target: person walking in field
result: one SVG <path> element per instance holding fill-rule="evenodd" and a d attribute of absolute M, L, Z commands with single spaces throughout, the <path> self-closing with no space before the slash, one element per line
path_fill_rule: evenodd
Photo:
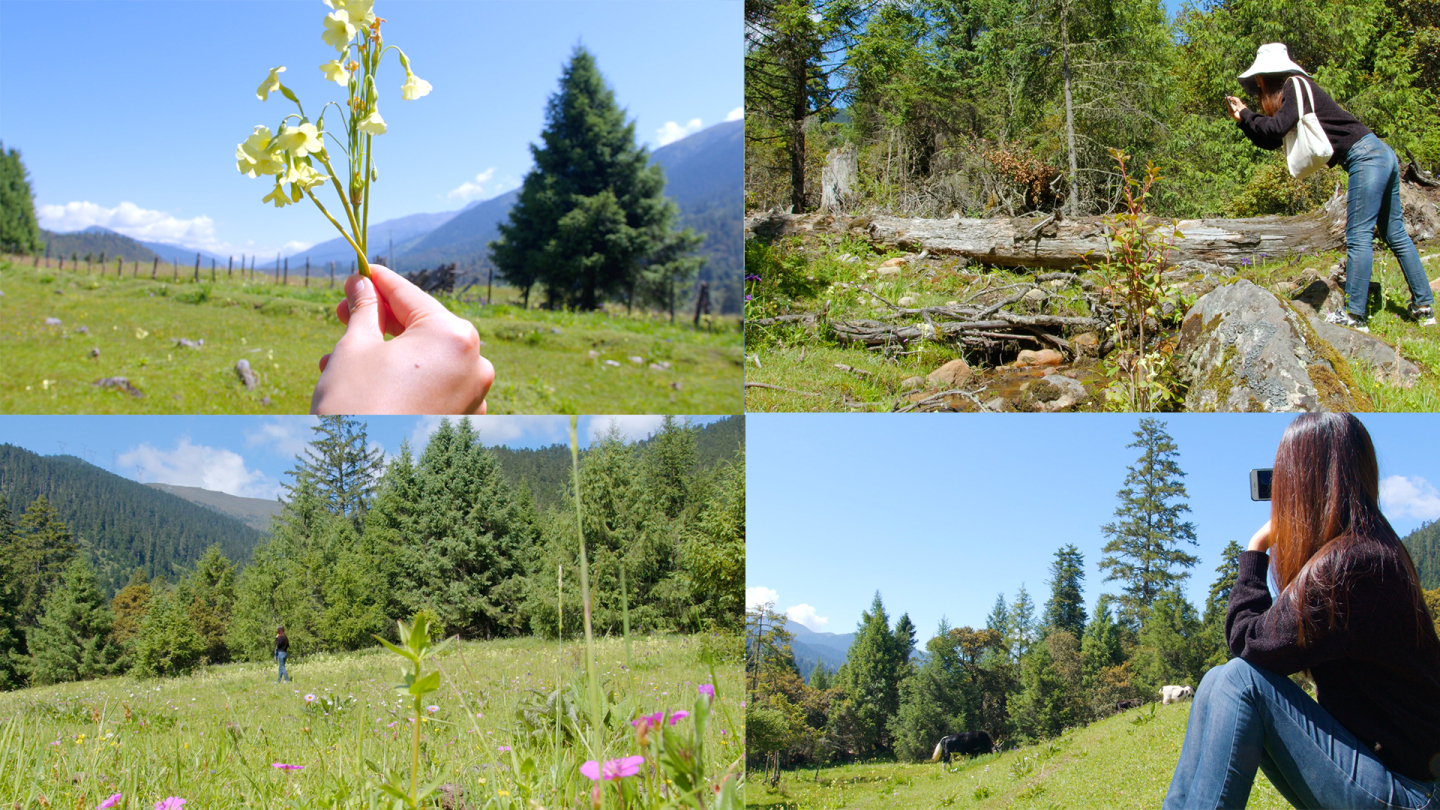
<path fill-rule="evenodd" d="M 1313 413 L 1301 415 L 1287 428 L 1278 448 L 1272 476 L 1272 514 L 1240 555 L 1224 628 L 1232 660 L 1207 672 L 1194 696 L 1183 745 L 1163 808 L 1177 810 L 1245 808 L 1258 768 L 1296 808 L 1423 808 L 1436 806 L 1440 761 L 1440 642 L 1410 555 L 1380 510 L 1378 465 L 1370 437 L 1358 419 L 1349 413 Z M 1313 699 L 1288 676 L 1307 671 L 1316 686 Z M 1278 595 L 1272 599 L 1265 579 L 1273 579 Z"/>
<path fill-rule="evenodd" d="M 288 638 L 285 633 L 283 626 L 277 628 L 273 657 L 277 660 L 279 668 L 277 679 L 277 684 L 281 682 L 287 682 L 291 680 L 285 665 L 288 654 Z"/>
<path fill-rule="evenodd" d="M 1383 239 L 1397 258 L 1412 296 L 1408 314 L 1423 326 L 1435 326 L 1432 291 L 1415 247 L 1404 226 L 1400 196 L 1400 170 L 1397 154 L 1361 122 L 1337 104 L 1300 66 L 1291 60 L 1283 43 L 1260 45 L 1253 65 L 1238 77 L 1242 87 L 1259 100 L 1263 115 L 1249 109 L 1242 100 L 1230 95 L 1225 98 L 1231 116 L 1251 142 L 1262 149 L 1292 148 L 1286 141 L 1287 134 L 1293 135 L 1303 115 L 1314 113 L 1334 153 L 1326 165 L 1344 167 L 1349 177 L 1347 198 L 1345 312 L 1336 311 L 1326 320 L 1368 333 L 1367 302 L 1373 263 L 1373 237 L 1378 222 Z"/>

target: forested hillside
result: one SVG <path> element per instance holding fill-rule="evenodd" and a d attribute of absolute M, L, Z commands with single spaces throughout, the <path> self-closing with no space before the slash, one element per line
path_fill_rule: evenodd
<path fill-rule="evenodd" d="M 112 600 L 101 590 L 90 558 L 104 560 L 42 497 L 21 515 L 0 509 L 0 687 L 68 681 L 127 671 L 143 676 L 185 673 L 204 662 L 267 659 L 276 625 L 285 625 L 293 655 L 371 647 L 374 633 L 394 637 L 396 621 L 426 610 L 434 628 L 471 638 L 581 633 L 583 617 L 579 589 L 580 542 L 573 499 L 537 506 L 501 467 L 499 452 L 484 447 L 468 420 L 441 423 L 418 456 L 405 451 L 389 462 L 367 440 L 363 422 L 327 416 L 295 468 L 269 535 L 240 568 L 216 545 L 179 576 L 153 577 L 137 568 Z M 744 455 L 700 465 L 696 429 L 669 417 L 643 447 L 611 432 L 593 444 L 580 463 L 579 492 L 596 634 L 618 634 L 627 624 L 632 632 L 681 631 L 738 632 L 744 611 Z M 75 458 L 43 459 L 32 457 L 10 481 L 106 475 Z M 83 522 L 116 499 L 102 490 L 51 487 L 59 505 L 73 490 L 86 507 L 66 506 Z M 173 501 L 218 521 L 226 518 L 152 488 L 124 481 L 150 498 Z M 551 448 L 534 455 L 549 476 L 560 472 Z M 104 537 L 111 524 L 88 530 Z M 25 461 L 15 448 L 0 448 Z"/>
<path fill-rule="evenodd" d="M 210 546 L 218 546 L 227 559 L 244 564 L 261 538 L 261 533 L 237 520 L 178 497 L 109 472 L 70 455 L 42 456 L 20 447 L 0 444 L 0 493 L 17 517 L 42 495 L 91 559 L 101 590 L 110 595 L 123 586 L 135 568 L 143 568 L 148 575 L 175 578 L 195 564 Z"/>
<path fill-rule="evenodd" d="M 987 216 L 1063 207 L 1068 216 L 1112 211 L 1122 189 L 1110 148 L 1134 155 L 1133 168 L 1152 160 L 1162 171 L 1151 210 L 1168 217 L 1243 216 L 1305 210 L 1328 196 L 1345 172 L 1331 168 L 1301 182 L 1289 178 L 1280 155 L 1253 147 L 1226 113 L 1224 95 L 1245 96 L 1235 77 L 1250 66 L 1259 44 L 1278 41 L 1340 103 L 1406 158 L 1412 153 L 1423 169 L 1440 170 L 1440 4 L 1433 0 L 1295 0 L 1242 0 L 1184 3 L 1173 19 L 1159 0 L 903 0 L 891 3 L 857 3 L 850 0 L 765 0 L 746 4 L 747 208 L 815 209 L 821 201 L 821 167 L 828 151 L 849 143 L 857 147 L 859 177 L 846 208 L 923 216 Z"/>
<path fill-rule="evenodd" d="M 1440 523 L 1429 521 L 1405 537 L 1403 541 L 1410 553 L 1418 573 L 1422 588 L 1429 590 L 1440 588 Z"/>

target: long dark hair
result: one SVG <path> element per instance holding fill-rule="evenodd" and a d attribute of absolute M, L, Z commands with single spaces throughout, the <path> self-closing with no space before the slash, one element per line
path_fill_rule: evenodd
<path fill-rule="evenodd" d="M 1406 597 L 1416 613 L 1417 642 L 1440 645 L 1410 555 L 1379 508 L 1378 466 L 1372 442 L 1362 423 L 1350 413 L 1306 413 L 1295 419 L 1288 427 L 1277 450 L 1272 481 L 1272 573 L 1282 598 L 1295 600 L 1298 642 L 1303 646 L 1320 631 L 1315 613 L 1324 612 L 1327 629 L 1334 629 L 1348 620 L 1350 578 L 1366 571 L 1355 566 L 1356 558 L 1365 558 L 1367 567 L 1404 571 Z"/>
<path fill-rule="evenodd" d="M 1260 74 L 1256 76 L 1257 82 L 1257 93 L 1263 113 L 1269 117 L 1275 116 L 1283 104 L 1283 95 L 1284 89 L 1290 77 L 1300 74 L 1292 73 Z"/>

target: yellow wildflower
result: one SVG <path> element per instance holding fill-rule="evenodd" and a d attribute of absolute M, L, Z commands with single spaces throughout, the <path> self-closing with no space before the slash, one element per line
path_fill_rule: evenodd
<path fill-rule="evenodd" d="M 283 65 L 270 70 L 269 74 L 257 89 L 256 94 L 258 99 L 262 101 L 268 100 L 268 93 L 280 90 L 281 82 L 279 81 L 278 74 L 287 71 Z"/>

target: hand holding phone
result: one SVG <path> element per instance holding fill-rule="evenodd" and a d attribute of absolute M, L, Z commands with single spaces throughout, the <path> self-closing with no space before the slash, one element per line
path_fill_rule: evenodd
<path fill-rule="evenodd" d="M 1241 111 L 1247 108 L 1244 102 L 1237 97 L 1226 95 L 1225 100 L 1230 117 L 1238 123 L 1241 119 Z"/>

